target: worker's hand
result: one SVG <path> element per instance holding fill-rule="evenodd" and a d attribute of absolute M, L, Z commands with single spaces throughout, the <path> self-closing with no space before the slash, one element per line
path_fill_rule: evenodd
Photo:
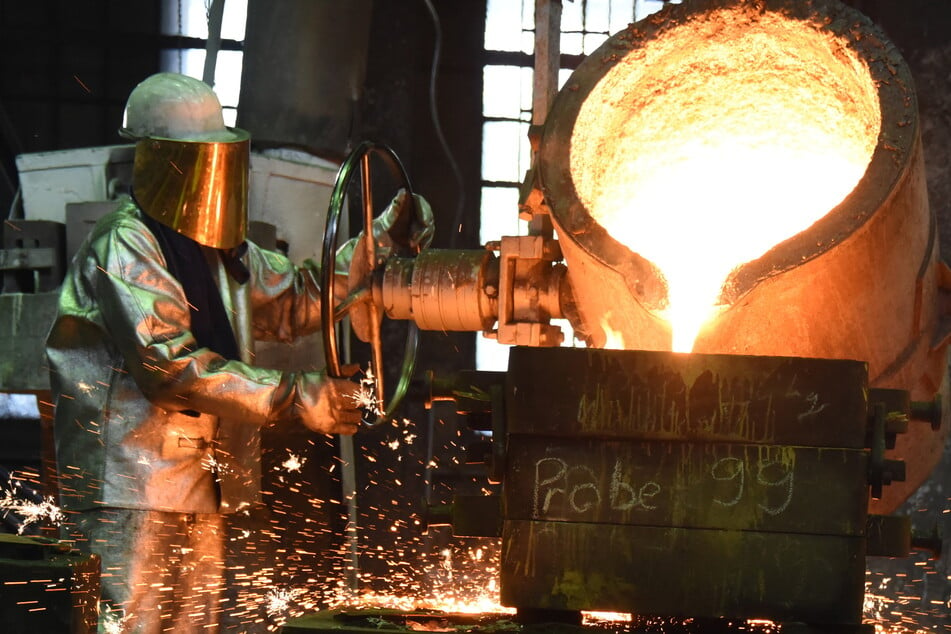
<path fill-rule="evenodd" d="M 359 408 L 360 385 L 348 379 L 332 378 L 321 372 L 306 372 L 298 375 L 296 389 L 295 408 L 302 422 L 312 431 L 329 434 L 353 435 L 357 430 L 361 422 L 362 412 Z"/>
<path fill-rule="evenodd" d="M 428 247 L 432 241 L 435 229 L 432 208 L 422 196 L 414 194 L 412 200 L 405 189 L 401 189 L 394 197 L 384 211 L 373 221 L 373 232 L 378 244 L 385 248 L 394 246 L 415 252 Z"/>

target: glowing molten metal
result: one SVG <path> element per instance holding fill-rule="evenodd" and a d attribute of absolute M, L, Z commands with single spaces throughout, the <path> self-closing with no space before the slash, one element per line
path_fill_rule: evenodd
<path fill-rule="evenodd" d="M 875 86 L 865 63 L 834 35 L 769 13 L 754 23 L 739 21 L 724 13 L 674 29 L 618 62 L 599 82 L 579 112 L 571 142 L 572 171 L 580 200 L 608 234 L 656 266 L 667 286 L 667 307 L 658 313 L 672 324 L 672 350 L 689 352 L 704 322 L 716 313 L 722 287 L 735 267 L 761 257 L 773 246 L 802 231 L 827 214 L 853 190 L 865 172 L 878 142 L 881 118 Z"/>

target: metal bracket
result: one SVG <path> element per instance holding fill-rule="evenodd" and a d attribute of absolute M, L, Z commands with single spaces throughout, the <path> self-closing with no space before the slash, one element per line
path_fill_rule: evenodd
<path fill-rule="evenodd" d="M 0 249 L 0 270 L 26 270 L 49 269 L 54 268 L 56 261 L 56 255 L 54 249 L 50 248 L 12 248 L 8 249 Z"/>
<path fill-rule="evenodd" d="M 562 259 L 560 246 L 552 237 L 542 234 L 522 236 L 502 236 L 500 247 L 498 329 L 496 335 L 499 343 L 539 347 L 560 345 L 564 339 L 561 327 L 549 324 L 549 319 L 561 316 L 559 296 L 561 283 L 564 277 L 564 266 L 555 264 Z"/>

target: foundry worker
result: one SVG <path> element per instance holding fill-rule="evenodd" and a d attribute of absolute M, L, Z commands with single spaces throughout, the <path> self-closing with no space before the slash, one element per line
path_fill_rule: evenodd
<path fill-rule="evenodd" d="M 354 434 L 362 417 L 357 405 L 358 384 L 317 371 L 289 372 L 253 367 L 253 339 L 289 341 L 320 328 L 318 273 L 245 240 L 250 136 L 243 130 L 225 127 L 218 99 L 207 84 L 181 74 L 161 73 L 147 78 L 132 91 L 126 104 L 123 135 L 136 141 L 131 197 L 124 197 L 116 210 L 99 221 L 78 252 L 63 284 L 57 315 L 47 342 L 55 410 L 55 437 L 61 504 L 70 517 L 64 531 L 78 548 L 101 555 L 103 604 L 123 623 L 122 632 L 217 632 L 222 607 L 224 515 L 259 502 L 259 427 L 294 420 L 321 434 Z"/>

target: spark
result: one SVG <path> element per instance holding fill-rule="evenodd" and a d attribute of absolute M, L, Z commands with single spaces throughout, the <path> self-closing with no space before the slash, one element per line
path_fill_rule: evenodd
<path fill-rule="evenodd" d="M 289 615 L 292 607 L 292 603 L 298 599 L 306 593 L 305 589 L 297 588 L 282 589 L 280 588 L 271 588 L 266 595 L 266 610 L 269 617 L 273 619 L 280 619 Z"/>
<path fill-rule="evenodd" d="M 125 624 L 131 617 L 131 615 L 122 616 L 121 611 L 113 610 L 107 605 L 103 605 L 100 620 L 100 624 L 103 634 L 120 634 L 125 631 Z"/>
<path fill-rule="evenodd" d="M 75 386 L 85 395 L 89 394 L 96 388 L 93 386 L 80 380 Z"/>
<path fill-rule="evenodd" d="M 359 381 L 358 391 L 350 396 L 357 407 L 364 410 L 368 414 L 378 417 L 383 415 L 382 404 L 377 397 L 376 382 L 376 378 L 372 371 L 372 367 L 368 367 L 364 372 L 364 376 Z"/>
<path fill-rule="evenodd" d="M 82 81 L 78 75 L 74 74 L 73 77 L 74 79 L 81 87 L 86 93 L 91 93 L 91 92 L 88 86 Z"/>
<path fill-rule="evenodd" d="M 252 534 L 250 530 L 246 529 L 241 529 L 235 536 L 231 538 L 231 541 L 235 541 L 246 540 L 250 538 Z"/>
<path fill-rule="evenodd" d="M 441 564 L 443 568 L 447 570 L 451 575 L 452 571 L 452 554 L 451 550 L 447 548 L 442 550 L 440 554 L 442 558 Z"/>
<path fill-rule="evenodd" d="M 224 474 L 233 473 L 234 469 L 218 460 L 212 455 L 206 455 L 202 458 L 201 465 L 202 468 L 211 472 L 216 475 L 216 479 L 220 480 L 219 475 Z"/>
<path fill-rule="evenodd" d="M 31 525 L 46 520 L 57 526 L 64 521 L 65 516 L 59 507 L 55 505 L 52 497 L 48 497 L 39 502 L 33 502 L 17 498 L 12 490 L 5 492 L 4 496 L 0 501 L 0 509 L 12 512 L 23 518 L 22 522 L 19 527 L 17 533 L 21 535 Z"/>
<path fill-rule="evenodd" d="M 289 451 L 287 459 L 280 466 L 289 472 L 300 472 L 303 465 L 307 460 L 306 458 Z"/>
<path fill-rule="evenodd" d="M 499 588 L 494 577 L 498 574 L 499 548 L 480 547 L 468 549 L 441 548 L 437 551 L 421 552 L 412 547 L 407 549 L 377 549 L 366 554 L 386 563 L 391 570 L 385 578 L 374 578 L 377 583 L 385 581 L 388 589 L 356 591 L 340 582 L 326 599 L 330 608 L 413 610 L 433 610 L 448 613 L 482 613 L 501 614 L 514 613 L 514 609 L 501 606 L 499 602 Z M 426 584 L 420 584 L 416 577 L 420 564 L 416 558 L 421 558 Z M 405 572 L 399 568 L 412 568 Z M 421 545 L 417 538 L 416 545 Z"/>

